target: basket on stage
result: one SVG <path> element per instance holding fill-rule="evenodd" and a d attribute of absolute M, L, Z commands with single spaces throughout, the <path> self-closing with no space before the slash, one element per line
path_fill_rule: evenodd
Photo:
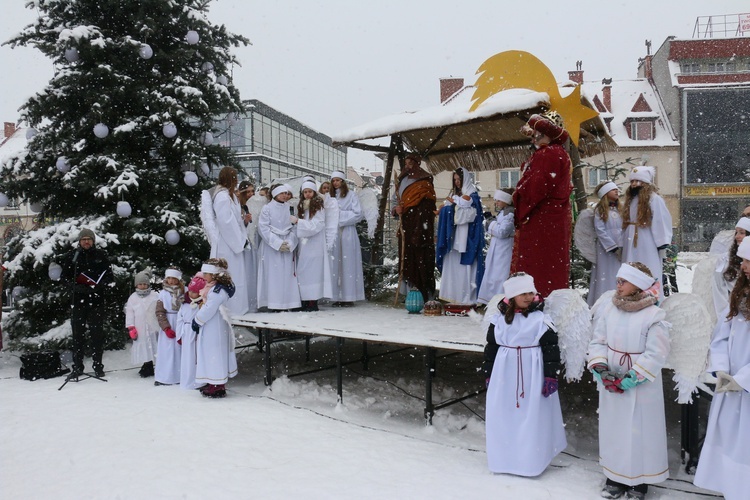
<path fill-rule="evenodd" d="M 474 309 L 474 305 L 470 304 L 463 304 L 449 303 L 444 305 L 445 316 L 468 316 L 469 312 Z"/>

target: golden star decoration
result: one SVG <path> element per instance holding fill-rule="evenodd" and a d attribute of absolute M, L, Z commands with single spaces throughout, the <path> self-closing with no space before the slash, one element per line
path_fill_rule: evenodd
<path fill-rule="evenodd" d="M 580 85 L 576 86 L 571 94 L 564 98 L 561 95 L 554 76 L 547 66 L 529 52 L 512 50 L 496 54 L 485 61 L 477 71 L 478 76 L 472 98 L 473 103 L 469 111 L 474 111 L 483 102 L 493 95 L 504 90 L 521 88 L 549 94 L 550 110 L 558 112 L 562 116 L 565 127 L 569 134 L 572 141 L 577 147 L 580 133 L 580 127 L 582 123 L 599 115 L 597 111 L 582 104 L 580 94 Z"/>

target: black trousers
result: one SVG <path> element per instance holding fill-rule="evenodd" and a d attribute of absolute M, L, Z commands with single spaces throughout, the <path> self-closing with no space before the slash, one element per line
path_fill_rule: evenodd
<path fill-rule="evenodd" d="M 87 336 L 92 352 L 93 366 L 94 370 L 103 369 L 102 361 L 105 338 L 104 339 L 103 322 L 104 315 L 102 305 L 91 302 L 86 298 L 75 301 L 71 318 L 73 353 L 73 368 L 82 372 L 84 367 L 83 362 L 87 344 Z"/>

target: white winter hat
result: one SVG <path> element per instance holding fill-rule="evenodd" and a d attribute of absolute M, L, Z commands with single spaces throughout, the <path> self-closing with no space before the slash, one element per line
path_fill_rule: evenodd
<path fill-rule="evenodd" d="M 750 238 L 746 237 L 740 244 L 737 250 L 737 256 L 750 261 Z"/>
<path fill-rule="evenodd" d="M 512 205 L 512 196 L 506 192 L 502 190 L 499 189 L 495 191 L 494 196 L 493 195 L 494 200 L 503 202 L 509 205 Z"/>
<path fill-rule="evenodd" d="M 655 167 L 651 166 L 639 166 L 632 169 L 629 175 L 629 181 L 642 181 L 653 185 L 656 171 Z"/>
<path fill-rule="evenodd" d="M 611 191 L 614 190 L 618 190 L 619 193 L 619 189 L 618 187 L 614 182 L 610 181 L 603 185 L 597 192 L 597 197 L 600 199 L 605 195 Z"/>
<path fill-rule="evenodd" d="M 750 233 L 750 218 L 746 217 L 742 217 L 737 223 L 735 227 L 738 228 L 744 229 L 746 232 Z"/>
<path fill-rule="evenodd" d="M 282 184 L 273 189 L 272 193 L 272 197 L 274 198 L 280 194 L 283 193 L 287 192 L 292 193 L 292 189 L 290 185 L 286 184 Z"/>
<path fill-rule="evenodd" d="M 173 268 L 168 268 L 165 272 L 165 278 L 172 277 L 173 277 L 179 280 L 182 280 L 182 274 L 179 269 Z"/>
<path fill-rule="evenodd" d="M 343 179 L 341 180 L 346 180 L 346 178 L 347 178 L 345 173 L 341 171 L 333 171 L 331 175 L 331 179 L 338 178 Z"/>
<path fill-rule="evenodd" d="M 302 183 L 300 190 L 301 192 L 305 190 L 306 189 L 310 189 L 314 191 L 317 191 L 317 186 L 315 182 L 313 181 L 306 181 Z"/>
<path fill-rule="evenodd" d="M 510 299 L 524 293 L 537 293 L 534 283 L 534 280 L 532 276 L 527 274 L 512 277 L 505 281 L 503 285 L 505 297 Z"/>
<path fill-rule="evenodd" d="M 637 287 L 641 290 L 646 290 L 652 286 L 656 280 L 655 278 L 632 266 L 627 263 L 623 263 L 617 273 L 616 277 L 624 279 Z"/>

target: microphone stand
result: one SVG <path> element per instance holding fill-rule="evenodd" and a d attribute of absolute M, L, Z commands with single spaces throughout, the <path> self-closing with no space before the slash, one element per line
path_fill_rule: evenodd
<path fill-rule="evenodd" d="M 70 381 L 79 382 L 91 378 L 99 380 L 103 382 L 108 382 L 108 380 L 98 376 L 94 373 L 84 372 L 77 373 L 74 368 L 66 378 L 64 382 L 58 389 L 58 391 L 62 390 Z M 81 252 L 80 243 L 73 258 L 73 278 L 72 276 L 73 283 L 71 297 L 71 331 L 73 327 L 73 317 L 76 307 L 76 293 L 77 265 L 78 267 L 77 261 Z"/>

